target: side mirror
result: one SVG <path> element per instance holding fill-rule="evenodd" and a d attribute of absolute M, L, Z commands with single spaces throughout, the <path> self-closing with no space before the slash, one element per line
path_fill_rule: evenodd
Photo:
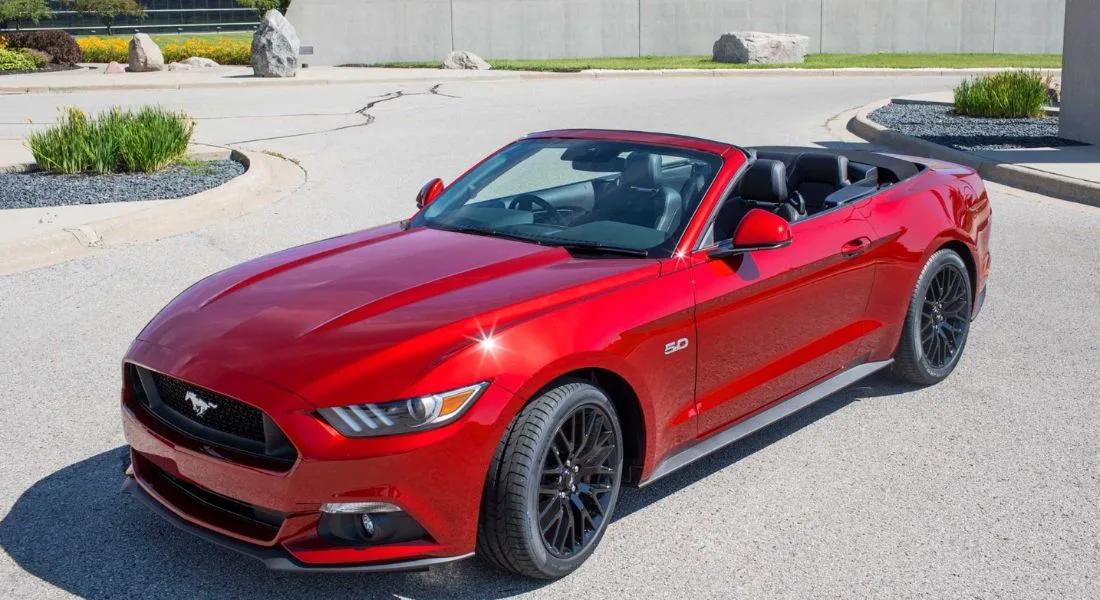
<path fill-rule="evenodd" d="M 430 181 L 421 188 L 417 195 L 416 202 L 417 209 L 422 209 L 435 200 L 444 190 L 442 179 L 436 178 Z"/>
<path fill-rule="evenodd" d="M 792 244 L 792 234 L 790 225 L 785 219 L 773 213 L 760 209 L 752 209 L 744 216 L 731 241 L 722 242 L 709 252 L 708 256 L 712 258 L 723 258 L 745 253 L 750 251 L 780 248 Z"/>

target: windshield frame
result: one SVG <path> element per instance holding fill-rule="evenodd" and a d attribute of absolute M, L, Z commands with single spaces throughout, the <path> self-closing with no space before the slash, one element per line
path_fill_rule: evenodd
<path fill-rule="evenodd" d="M 706 161 L 710 170 L 704 187 L 683 210 L 681 221 L 672 234 L 659 244 L 645 249 L 609 246 L 603 243 L 589 240 L 572 240 L 566 237 L 532 237 L 488 227 L 467 233 L 488 236 L 547 246 L 575 248 L 585 242 L 590 250 L 607 249 L 609 255 L 625 256 L 631 252 L 649 258 L 671 258 L 679 246 L 726 165 L 726 154 L 674 145 L 632 140 L 606 140 L 598 138 L 552 137 L 529 137 L 514 141 L 487 157 L 455 180 L 430 204 L 416 214 L 408 223 L 409 228 L 425 227 L 443 230 L 472 229 L 476 227 L 460 225 L 453 222 L 437 221 L 432 210 L 448 203 L 459 203 L 455 209 L 468 205 L 471 199 L 495 181 L 540 151 L 576 142 L 613 143 L 640 149 L 650 148 L 654 154 Z M 613 176 L 615 171 L 602 172 L 594 171 L 591 181 Z M 556 186 L 522 193 L 532 194 Z"/>

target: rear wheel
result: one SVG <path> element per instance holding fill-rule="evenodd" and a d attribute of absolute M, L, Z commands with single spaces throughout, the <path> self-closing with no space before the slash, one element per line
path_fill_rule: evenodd
<path fill-rule="evenodd" d="M 904 379 L 919 385 L 933 385 L 945 379 L 956 367 L 966 345 L 971 321 L 972 299 L 971 283 L 965 264 L 956 252 L 945 248 L 934 254 L 924 268 L 912 296 L 901 339 L 895 358 L 894 372 Z"/>
<path fill-rule="evenodd" d="M 620 491 L 623 456 L 623 443 L 618 418 L 612 403 L 602 391 L 588 383 L 576 381 L 552 389 L 533 401 L 521 411 L 498 446 L 486 481 L 478 541 L 479 554 L 504 569 L 526 576 L 543 579 L 561 578 L 577 568 L 594 552 L 611 519 Z"/>

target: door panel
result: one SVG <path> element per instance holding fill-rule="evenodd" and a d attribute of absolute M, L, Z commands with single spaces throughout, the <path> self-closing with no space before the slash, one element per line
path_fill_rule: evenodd
<path fill-rule="evenodd" d="M 700 418 L 700 432 L 705 434 L 757 411 L 778 400 L 841 369 L 856 360 L 866 328 L 864 315 L 875 272 L 862 249 L 873 233 L 866 222 L 849 206 L 792 225 L 793 243 L 785 248 L 753 252 L 723 260 L 709 259 L 704 252 L 696 253 L 693 266 L 697 307 L 698 349 L 697 402 Z"/>

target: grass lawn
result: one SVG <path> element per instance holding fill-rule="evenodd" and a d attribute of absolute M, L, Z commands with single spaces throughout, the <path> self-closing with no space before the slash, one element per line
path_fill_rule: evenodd
<path fill-rule="evenodd" d="M 156 44 L 161 45 L 168 43 L 183 43 L 191 39 L 196 39 L 215 43 L 220 40 L 224 39 L 236 42 L 244 42 L 251 43 L 253 34 L 250 30 L 243 32 L 213 33 L 149 34 Z M 123 39 L 127 41 L 133 37 L 132 33 L 108 35 L 103 34 L 94 36 L 102 39 Z M 80 39 L 93 36 L 85 35 L 78 35 L 74 38 Z"/>
<path fill-rule="evenodd" d="M 856 67 L 873 68 L 968 68 L 991 67 L 1044 68 L 1061 68 L 1062 56 L 1055 54 L 955 54 L 878 53 L 874 54 L 808 54 L 805 64 L 779 65 L 753 65 L 718 63 L 712 61 L 710 56 L 656 56 L 609 58 L 527 60 L 488 60 L 493 68 L 504 70 L 574 72 L 589 69 L 615 69 L 619 70 L 650 69 L 740 69 L 763 68 L 800 68 L 823 69 Z M 368 65 L 378 67 L 439 68 L 439 62 L 397 62 Z"/>

